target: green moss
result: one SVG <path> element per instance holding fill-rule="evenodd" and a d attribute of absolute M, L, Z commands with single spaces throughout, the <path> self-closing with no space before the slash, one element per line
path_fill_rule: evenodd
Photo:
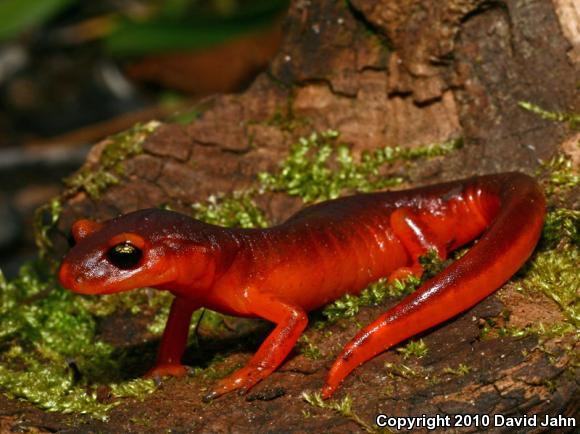
<path fill-rule="evenodd" d="M 471 371 L 471 369 L 468 365 L 461 363 L 455 368 L 447 367 L 443 369 L 443 373 L 447 374 L 451 374 L 457 376 L 463 376 L 467 374 Z"/>
<path fill-rule="evenodd" d="M 540 243 L 540 247 L 515 283 L 520 291 L 538 291 L 545 295 L 554 302 L 565 316 L 565 324 L 556 323 L 547 327 L 543 325 L 534 328 L 534 330 L 539 331 L 544 335 L 563 334 L 580 327 L 580 297 L 578 293 L 580 286 L 580 273 L 578 273 L 578 264 L 580 264 L 580 211 L 557 208 L 548 212 Z"/>
<path fill-rule="evenodd" d="M 507 324 L 502 321 L 498 322 L 491 318 L 486 319 L 485 324 L 481 331 L 481 338 L 488 339 L 498 337 L 522 337 L 532 334 L 538 334 L 541 342 L 554 337 L 560 338 L 566 335 L 576 335 L 580 325 L 580 297 L 578 293 L 580 286 L 580 275 L 577 270 L 580 263 L 580 211 L 571 210 L 562 208 L 558 208 L 548 211 L 539 246 L 533 256 L 513 280 L 517 290 L 525 294 L 534 292 L 542 294 L 554 302 L 563 315 L 563 320 L 555 320 L 548 324 L 538 323 L 521 328 L 510 325 L 509 318 L 505 318 Z"/>
<path fill-rule="evenodd" d="M 347 145 L 338 142 L 339 135 L 337 131 L 330 130 L 322 133 L 314 133 L 306 138 L 302 138 L 292 146 L 289 155 L 281 164 L 279 172 L 274 174 L 265 172 L 259 174 L 259 179 L 263 190 L 284 192 L 290 195 L 301 197 L 304 202 L 322 201 L 335 198 L 347 192 L 367 192 L 398 185 L 403 182 L 403 178 L 381 175 L 381 169 L 400 161 L 408 161 L 445 155 L 461 146 L 461 140 L 457 140 L 410 149 L 395 147 L 387 147 L 370 152 L 362 152 L 360 162 L 356 162 L 351 150 Z"/>
<path fill-rule="evenodd" d="M 347 294 L 324 307 L 322 313 L 328 322 L 332 323 L 342 318 L 352 318 L 357 315 L 361 307 L 366 306 L 377 305 L 387 297 L 395 297 L 408 294 L 418 287 L 420 280 L 416 278 L 412 277 L 405 281 L 401 281 L 397 280 L 389 284 L 386 278 L 381 279 L 371 284 L 361 292 L 358 296 Z M 317 324 L 318 328 L 323 324 Z"/>
<path fill-rule="evenodd" d="M 104 419 L 107 410 L 120 402 L 116 401 L 104 403 L 98 401 L 96 391 L 92 391 L 94 384 L 110 384 L 113 398 L 124 396 L 140 396 L 155 389 L 153 383 L 146 380 L 120 381 L 120 366 L 113 356 L 113 347 L 95 339 L 95 319 L 89 310 L 81 303 L 76 302 L 76 296 L 58 286 L 45 267 L 38 264 L 29 264 L 22 269 L 19 277 L 8 283 L 0 274 L 0 345 L 4 350 L 1 356 L 0 377 L 0 389 L 8 396 L 29 401 L 48 411 L 84 413 Z"/>
<path fill-rule="evenodd" d="M 288 103 L 287 112 L 286 114 L 280 109 L 275 110 L 271 117 L 266 121 L 266 125 L 274 126 L 281 130 L 281 131 L 292 132 L 298 128 L 302 127 L 306 127 L 309 123 L 308 118 L 304 117 L 296 116 L 292 113 L 291 109 L 292 105 L 292 99 L 289 99 Z"/>
<path fill-rule="evenodd" d="M 323 355 L 318 346 L 309 339 L 307 335 L 303 334 L 299 339 L 297 343 L 297 348 L 300 353 L 306 357 L 312 360 L 317 360 L 322 359 Z"/>
<path fill-rule="evenodd" d="M 576 248 L 566 248 L 562 249 L 556 249 L 538 253 L 527 269 L 525 276 L 518 284 L 527 290 L 540 291 L 554 301 L 566 317 L 569 323 L 580 329 L 580 297 L 577 292 L 580 287 L 580 275 L 578 268 L 580 261 L 580 250 Z"/>
<path fill-rule="evenodd" d="M 331 400 L 323 400 L 321 394 L 317 392 L 315 393 L 310 393 L 304 392 L 301 397 L 309 404 L 314 407 L 318 408 L 331 410 L 352 421 L 358 425 L 363 431 L 370 433 L 378 433 L 379 429 L 370 424 L 365 421 L 352 410 L 352 399 L 348 394 L 341 401 Z M 381 432 L 385 432 L 383 429 Z"/>
<path fill-rule="evenodd" d="M 428 347 L 421 338 L 420 340 L 416 341 L 412 340 L 408 342 L 405 346 L 396 350 L 402 354 L 404 359 L 406 360 L 411 357 L 420 358 L 424 357 L 428 352 Z"/>
<path fill-rule="evenodd" d="M 43 259 L 47 258 L 49 253 L 53 246 L 49 236 L 51 231 L 56 227 L 62 211 L 62 204 L 60 198 L 53 198 L 50 202 L 36 210 L 34 216 L 35 243 L 38 249 L 39 257 Z"/>
<path fill-rule="evenodd" d="M 21 371 L 12 370 L 0 365 L 0 387 L 8 397 L 13 398 L 24 399 L 47 411 L 56 411 L 66 413 L 72 412 L 91 415 L 98 418 L 106 419 L 106 413 L 114 405 L 99 403 L 96 398 L 96 394 L 74 386 L 73 373 L 66 364 L 58 366 L 53 360 L 48 365 L 32 358 Z"/>
<path fill-rule="evenodd" d="M 255 203 L 252 197 L 253 191 L 246 191 L 244 192 L 235 192 L 229 195 L 220 194 L 210 196 L 205 203 L 196 203 L 192 205 L 194 212 L 194 217 L 205 222 L 221 226 L 251 228 L 263 228 L 268 226 L 264 213 Z"/>
<path fill-rule="evenodd" d="M 546 162 L 542 162 L 538 174 L 539 177 L 543 178 L 543 182 L 542 182 L 545 192 L 548 196 L 552 196 L 556 194 L 564 193 L 580 185 L 580 176 L 574 169 L 574 164 L 572 160 L 568 155 L 562 154 L 556 154 L 555 156 Z"/>
<path fill-rule="evenodd" d="M 323 316 L 331 323 L 343 318 L 352 318 L 357 315 L 361 307 L 368 306 L 377 305 L 387 297 L 399 297 L 410 294 L 422 283 L 442 270 L 447 263 L 440 260 L 435 251 L 431 251 L 418 259 L 423 269 L 423 274 L 421 279 L 411 276 L 404 281 L 396 280 L 389 283 L 386 278 L 382 278 L 371 284 L 366 288 L 357 296 L 348 294 L 331 303 L 324 308 L 322 312 Z M 325 324 L 320 322 L 315 325 L 320 329 Z"/>
<path fill-rule="evenodd" d="M 422 267 L 423 273 L 421 277 L 421 282 L 424 282 L 429 279 L 433 277 L 443 271 L 453 260 L 457 260 L 466 253 L 470 249 L 466 248 L 453 252 L 452 258 L 448 260 L 441 260 L 438 255 L 436 249 L 431 249 L 424 255 L 418 258 L 419 263 Z"/>
<path fill-rule="evenodd" d="M 575 333 L 578 329 L 567 322 L 559 322 L 548 325 L 541 323 L 530 325 L 522 328 L 509 325 L 500 325 L 492 319 L 488 318 L 481 330 L 480 335 L 480 339 L 487 340 L 506 337 L 517 338 L 522 338 L 531 335 L 539 335 L 541 342 L 551 338 L 560 338 L 568 334 Z"/>
<path fill-rule="evenodd" d="M 399 377 L 405 379 L 411 379 L 420 377 L 424 377 L 424 373 L 422 369 L 414 369 L 409 366 L 402 363 L 398 364 L 388 362 L 384 364 L 387 371 L 387 375 L 391 378 Z"/>
<path fill-rule="evenodd" d="M 577 247 L 580 246 L 580 210 L 574 210 L 563 208 L 557 208 L 547 213 L 541 239 L 541 245 L 544 250 L 552 249 L 556 248 L 559 243 L 570 244 Z"/>
<path fill-rule="evenodd" d="M 519 107 L 536 114 L 543 119 L 558 122 L 567 122 L 571 129 L 576 129 L 580 127 L 580 114 L 574 113 L 568 113 L 548 111 L 544 109 L 537 105 L 527 101 L 518 102 Z"/>
<path fill-rule="evenodd" d="M 525 292 L 540 292 L 553 301 L 564 315 L 564 321 L 547 324 L 536 324 L 520 330 L 508 325 L 497 330 L 500 335 L 515 336 L 524 336 L 531 333 L 539 333 L 542 339 L 576 333 L 580 325 L 580 296 L 577 291 L 580 286 L 580 275 L 577 268 L 580 263 L 580 211 L 559 207 L 555 207 L 548 210 L 539 246 L 515 281 L 518 290 Z M 559 154 L 542 164 L 538 172 L 549 203 L 559 203 L 562 194 L 580 186 L 580 177 L 569 155 Z M 578 126 L 578 115 L 556 114 L 542 113 L 545 118 L 558 121 L 574 121 Z"/>
<path fill-rule="evenodd" d="M 102 151 L 98 163 L 98 169 L 92 166 L 85 166 L 74 175 L 64 180 L 64 184 L 68 188 L 67 195 L 73 192 L 84 191 L 93 199 L 98 199 L 101 193 L 110 186 L 119 183 L 119 176 L 123 174 L 123 167 L 121 163 L 129 157 L 140 154 L 143 150 L 142 145 L 146 138 L 162 124 L 156 121 L 152 121 L 146 124 L 138 125 L 125 132 L 116 135 L 109 138 L 106 145 Z"/>

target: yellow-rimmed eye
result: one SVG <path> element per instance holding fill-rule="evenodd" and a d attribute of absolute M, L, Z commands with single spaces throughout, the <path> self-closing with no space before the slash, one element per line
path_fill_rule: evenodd
<path fill-rule="evenodd" d="M 121 269 L 130 269 L 136 266 L 140 261 L 142 257 L 142 251 L 138 248 L 129 242 L 125 241 L 117 244 L 110 248 L 107 254 L 108 260 L 115 266 Z"/>

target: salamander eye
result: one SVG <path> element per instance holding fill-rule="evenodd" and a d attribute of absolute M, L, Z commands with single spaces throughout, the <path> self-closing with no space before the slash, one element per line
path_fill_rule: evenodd
<path fill-rule="evenodd" d="M 140 261 L 143 255 L 141 250 L 129 242 L 125 241 L 110 248 L 107 254 L 108 260 L 115 266 L 121 269 L 130 269 L 136 266 Z"/>

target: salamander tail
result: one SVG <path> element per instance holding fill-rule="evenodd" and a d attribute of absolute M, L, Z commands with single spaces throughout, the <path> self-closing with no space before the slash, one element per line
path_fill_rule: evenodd
<path fill-rule="evenodd" d="M 545 214 L 545 199 L 539 186 L 533 178 L 519 172 L 478 177 L 456 182 L 466 195 L 477 198 L 480 215 L 488 215 L 490 224 L 477 244 L 464 256 L 439 274 L 427 281 L 418 289 L 361 331 L 346 345 L 331 367 L 322 393 L 324 398 L 329 398 L 347 375 L 358 366 L 381 352 L 402 341 L 449 319 L 470 308 L 502 286 L 526 261 L 532 253 L 541 233 Z M 490 203 L 497 204 L 499 199 L 499 206 L 486 206 Z"/>

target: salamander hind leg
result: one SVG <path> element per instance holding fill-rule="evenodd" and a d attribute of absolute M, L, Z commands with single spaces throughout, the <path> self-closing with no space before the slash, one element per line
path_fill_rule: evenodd
<path fill-rule="evenodd" d="M 376 320 L 357 334 L 344 348 L 335 361 L 328 375 L 322 394 L 325 399 L 331 396 L 345 376 L 362 363 L 393 345 L 401 341 L 410 329 L 409 323 L 401 320 L 417 307 L 403 302 Z M 389 281 L 408 278 L 411 274 L 421 278 L 423 271 L 419 259 L 433 249 L 441 260 L 445 259 L 447 253 L 444 242 L 439 239 L 429 225 L 429 216 L 420 214 L 409 208 L 400 208 L 391 213 L 390 224 L 394 234 L 403 245 L 409 256 L 409 264 L 397 269 L 389 275 Z"/>
<path fill-rule="evenodd" d="M 403 208 L 395 210 L 391 215 L 390 225 L 395 235 L 400 241 L 409 255 L 410 259 L 410 264 L 395 270 L 388 276 L 389 283 L 395 280 L 404 280 L 411 276 L 419 278 L 422 276 L 423 270 L 419 260 L 421 256 L 425 256 L 431 251 L 435 251 L 438 257 L 442 260 L 446 259 L 447 252 L 444 244 L 438 238 L 428 225 L 424 216 L 414 212 L 408 208 Z"/>
<path fill-rule="evenodd" d="M 208 401 L 229 392 L 236 390 L 245 393 L 260 381 L 269 376 L 284 360 L 292 349 L 308 323 L 307 316 L 303 309 L 280 300 L 273 295 L 253 289 L 246 291 L 248 304 L 254 314 L 277 324 L 275 328 L 262 344 L 255 355 L 251 359 L 248 364 L 231 375 L 219 381 L 216 387 L 204 397 L 204 401 Z"/>

